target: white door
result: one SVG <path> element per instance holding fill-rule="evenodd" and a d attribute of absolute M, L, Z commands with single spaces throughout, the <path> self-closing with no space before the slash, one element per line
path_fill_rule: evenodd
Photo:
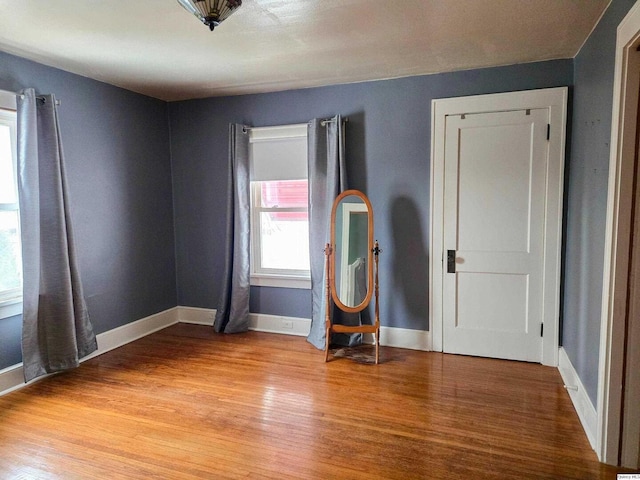
<path fill-rule="evenodd" d="M 525 110 L 446 116 L 445 132 L 444 173 L 443 284 L 443 348 L 444 352 L 538 362 L 542 361 L 542 346 L 544 249 L 549 110 L 543 108 Z"/>

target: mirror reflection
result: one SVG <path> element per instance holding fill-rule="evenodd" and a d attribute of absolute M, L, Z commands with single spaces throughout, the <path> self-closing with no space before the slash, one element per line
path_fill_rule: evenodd
<path fill-rule="evenodd" d="M 341 200 L 336 210 L 335 227 L 335 252 L 334 261 L 335 285 L 336 293 L 341 303 L 348 307 L 357 307 L 366 300 L 369 287 L 369 259 L 370 255 L 369 234 L 369 214 L 367 206 L 361 197 L 356 195 L 348 195 Z"/>

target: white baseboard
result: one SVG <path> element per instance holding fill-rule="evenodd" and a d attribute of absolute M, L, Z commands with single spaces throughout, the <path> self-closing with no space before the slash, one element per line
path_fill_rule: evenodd
<path fill-rule="evenodd" d="M 251 313 L 249 329 L 255 331 L 300 336 L 307 336 L 309 333 L 311 321 L 307 318 Z M 427 331 L 382 326 L 380 333 L 381 346 L 385 346 L 425 351 L 431 350 L 431 333 Z M 215 317 L 216 309 L 185 307 L 180 306 L 178 310 L 178 322 L 206 325 L 212 325 Z M 364 343 L 373 343 L 373 336 L 365 333 L 364 338 Z"/>
<path fill-rule="evenodd" d="M 175 307 L 96 335 L 98 350 L 80 360 L 81 363 L 102 354 L 131 342 L 162 329 L 174 324 L 178 322 L 178 309 Z M 0 370 L 0 396 L 28 385 L 24 381 L 23 365 L 21 363 L 16 365 Z M 28 383 L 29 384 L 48 377 L 50 375 L 44 375 Z"/>
<path fill-rule="evenodd" d="M 380 345 L 385 346 L 408 349 L 414 350 L 427 351 L 431 351 L 431 332 L 429 331 L 408 329 L 393 327 L 387 327 L 381 326 L 380 331 Z"/>
<path fill-rule="evenodd" d="M 250 330 L 272 333 L 302 336 L 308 336 L 311 323 L 310 319 L 295 317 L 290 317 L 261 314 L 250 314 Z M 426 351 L 430 350 L 430 332 L 424 331 L 382 326 L 380 330 L 380 345 L 392 347 Z M 363 340 L 366 343 L 373 343 L 373 334 L 365 334 Z"/>
<path fill-rule="evenodd" d="M 178 306 L 177 309 L 178 322 L 201 325 L 213 326 L 214 320 L 215 320 L 216 310 L 212 309 L 193 307 Z"/>
<path fill-rule="evenodd" d="M 85 361 L 177 323 L 187 323 L 211 326 L 215 317 L 216 309 L 211 309 L 179 306 L 166 310 L 97 335 L 98 350 L 82 359 L 81 363 Z M 250 314 L 250 330 L 287 335 L 304 336 L 308 335 L 311 323 L 310 319 L 303 318 L 261 314 Z M 391 327 L 381 327 L 380 337 L 381 345 L 393 347 L 428 351 L 430 344 L 430 332 L 426 331 L 406 329 Z M 22 363 L 0 370 L 0 396 L 25 386 Z M 365 336 L 365 342 L 372 342 L 372 337 Z M 33 381 L 38 381 L 48 376 L 43 376 Z"/>
<path fill-rule="evenodd" d="M 306 318 L 290 317 L 262 314 L 252 314 L 250 316 L 250 324 L 249 329 L 255 331 L 282 334 L 300 336 L 307 336 L 310 330 L 311 320 Z"/>
<path fill-rule="evenodd" d="M 380 331 L 380 345 L 390 347 L 424 351 L 431 351 L 431 340 L 429 331 L 416 330 L 393 327 L 387 327 L 381 326 Z M 363 343 L 368 344 L 374 344 L 374 338 L 373 334 L 363 334 Z"/>
<path fill-rule="evenodd" d="M 178 311 L 176 307 L 166 310 L 102 333 L 97 335 L 98 350 L 89 355 L 81 360 L 82 362 L 95 357 L 160 330 L 179 322 L 178 321 Z"/>
<path fill-rule="evenodd" d="M 0 396 L 11 392 L 25 385 L 24 380 L 23 364 L 21 363 L 0 370 Z"/>
<path fill-rule="evenodd" d="M 558 368 L 582 425 L 584 430 L 593 449 L 596 450 L 597 430 L 597 413 L 583 385 L 564 348 L 560 347 L 559 352 L 559 363 Z"/>
<path fill-rule="evenodd" d="M 309 319 L 293 317 L 288 317 L 272 315 L 251 313 L 249 330 L 271 333 L 305 336 L 309 334 L 310 323 Z M 212 326 L 216 315 L 216 310 L 212 309 L 181 306 L 177 307 L 178 313 L 178 322 L 185 323 Z"/>

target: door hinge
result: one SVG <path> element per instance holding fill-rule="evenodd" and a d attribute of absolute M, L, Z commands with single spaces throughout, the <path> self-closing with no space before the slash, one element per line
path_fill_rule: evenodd
<path fill-rule="evenodd" d="M 541 323 L 540 326 L 540 337 L 543 337 L 544 325 L 544 323 Z"/>
<path fill-rule="evenodd" d="M 548 124 L 547 127 L 547 140 L 550 140 L 550 124 Z"/>

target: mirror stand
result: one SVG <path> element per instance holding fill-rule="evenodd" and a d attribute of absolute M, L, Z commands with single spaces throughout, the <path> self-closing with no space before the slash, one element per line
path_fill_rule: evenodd
<path fill-rule="evenodd" d="M 331 244 L 327 243 L 324 250 L 326 272 L 325 270 L 326 283 L 325 306 L 326 304 L 325 315 L 326 336 L 325 345 L 325 362 L 327 362 L 329 357 L 329 348 L 331 340 L 331 333 L 369 333 L 374 335 L 375 355 L 375 364 L 379 363 L 380 326 L 379 317 L 379 297 L 378 266 L 379 254 L 381 250 L 376 239 L 371 252 L 373 254 L 374 266 L 374 278 L 373 293 L 375 298 L 374 315 L 374 320 L 373 324 L 363 324 L 355 326 L 350 326 L 332 323 L 331 315 L 332 289 L 332 285 L 336 285 L 332 267 L 332 257 L 334 254 L 334 250 Z M 341 309 L 347 311 L 351 309 L 342 307 Z"/>

